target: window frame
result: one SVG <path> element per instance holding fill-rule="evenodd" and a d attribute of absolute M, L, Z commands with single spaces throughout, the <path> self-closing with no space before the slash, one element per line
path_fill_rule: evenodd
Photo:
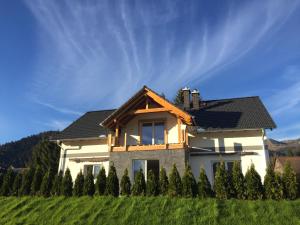
<path fill-rule="evenodd" d="M 211 166 L 212 181 L 214 182 L 215 177 L 213 165 L 215 164 L 213 163 L 219 163 L 224 162 L 225 166 L 225 168 L 228 172 L 228 167 L 227 163 L 234 163 L 235 161 L 239 161 L 241 165 L 241 160 L 211 160 L 210 166 Z"/>
<path fill-rule="evenodd" d="M 138 160 L 143 161 L 144 161 L 144 163 L 145 169 L 143 171 L 145 179 L 145 181 L 147 181 L 148 167 L 148 161 L 158 161 L 158 171 L 160 171 L 160 160 L 158 159 L 132 159 L 132 166 L 131 164 L 132 171 L 131 176 L 133 181 L 135 177 L 134 176 L 135 171 L 134 168 L 134 161 Z"/>
<path fill-rule="evenodd" d="M 139 121 L 139 136 L 140 138 L 139 143 L 140 145 L 144 145 L 143 142 L 143 124 L 151 123 L 152 125 L 152 137 L 150 146 L 151 145 L 161 145 L 166 144 L 166 138 L 167 132 L 166 119 L 164 118 L 155 118 L 157 119 L 140 120 Z M 155 144 L 155 124 L 157 123 L 163 123 L 163 143 L 161 144 Z M 145 145 L 147 145 L 146 143 Z"/>
<path fill-rule="evenodd" d="M 95 174 L 95 166 L 100 166 L 99 173 L 100 171 L 104 166 L 104 164 L 102 163 L 97 163 L 95 164 L 87 164 L 83 165 L 83 175 L 86 176 L 87 176 L 87 171 L 88 173 L 87 168 L 88 166 L 92 166 L 92 173 L 94 177 L 95 179 L 98 174 L 96 176 Z"/>

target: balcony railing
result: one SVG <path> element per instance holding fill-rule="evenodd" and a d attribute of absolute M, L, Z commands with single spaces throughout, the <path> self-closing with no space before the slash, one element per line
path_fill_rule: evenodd
<path fill-rule="evenodd" d="M 170 144 L 165 144 L 147 145 L 136 145 L 118 146 L 111 146 L 111 151 L 114 152 L 133 151 L 145 151 L 164 150 L 169 150 L 184 149 L 186 148 L 186 144 L 184 143 L 174 143 Z"/>

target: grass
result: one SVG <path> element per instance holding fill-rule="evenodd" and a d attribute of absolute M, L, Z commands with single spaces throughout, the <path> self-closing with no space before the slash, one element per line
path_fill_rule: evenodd
<path fill-rule="evenodd" d="M 200 200 L 195 199 L 157 197 L 132 197 L 128 198 L 96 197 L 92 198 L 88 197 L 75 198 L 54 197 L 56 198 L 26 197 L 19 198 L 13 197 L 0 197 L 0 224 L 48 224 L 82 224 L 86 225 L 91 224 L 176 224 L 223 224 L 234 225 L 242 224 L 265 225 L 269 224 L 276 225 L 293 225 L 300 224 L 300 200 L 292 201 L 243 201 L 235 200 L 219 201 L 215 199 Z"/>

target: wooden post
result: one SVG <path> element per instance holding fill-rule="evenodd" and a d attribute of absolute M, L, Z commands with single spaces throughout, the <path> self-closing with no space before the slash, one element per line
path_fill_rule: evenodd
<path fill-rule="evenodd" d="M 125 128 L 124 133 L 124 146 L 126 152 L 127 150 L 127 131 Z"/>
<path fill-rule="evenodd" d="M 182 143 L 182 137 L 181 124 L 181 120 L 178 116 L 177 118 L 177 122 L 178 130 L 178 143 Z"/>
<path fill-rule="evenodd" d="M 119 144 L 119 124 L 116 125 L 115 134 L 115 145 L 118 146 Z"/>
<path fill-rule="evenodd" d="M 188 134 L 187 128 L 185 131 L 185 142 L 187 146 L 189 145 Z"/>
<path fill-rule="evenodd" d="M 111 151 L 112 149 L 112 136 L 110 132 L 108 135 L 108 141 L 107 139 L 108 145 L 108 150 Z"/>
<path fill-rule="evenodd" d="M 166 128 L 164 130 L 165 144 L 168 144 L 168 132 Z"/>

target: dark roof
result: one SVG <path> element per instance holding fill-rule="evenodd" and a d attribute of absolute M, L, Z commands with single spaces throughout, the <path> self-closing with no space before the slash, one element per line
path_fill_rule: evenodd
<path fill-rule="evenodd" d="M 193 116 L 196 127 L 199 127 L 207 130 L 244 129 L 250 129 L 267 128 L 271 129 L 277 127 L 258 96 L 254 97 L 248 97 L 227 99 L 204 101 L 202 101 L 200 110 L 187 110 L 188 113 Z M 88 112 L 81 117 L 61 132 L 58 136 L 52 139 L 59 139 L 92 138 L 107 134 L 106 129 L 99 124 L 113 113 L 115 109 L 112 110 L 105 110 Z"/>
<path fill-rule="evenodd" d="M 85 113 L 85 114 L 75 121 L 61 132 L 60 133 L 60 134 L 53 138 L 57 140 L 66 139 L 87 138 L 91 138 L 98 137 L 101 135 L 106 135 L 107 133 L 106 129 L 104 127 L 100 126 L 100 123 L 111 114 L 115 111 L 114 109 L 112 110 L 107 110 L 93 111 Z"/>
<path fill-rule="evenodd" d="M 207 130 L 230 129 L 246 129 L 267 128 L 271 129 L 277 127 L 266 109 L 258 96 L 253 97 L 249 97 L 226 99 L 215 100 L 205 101 L 202 102 L 200 110 L 190 110 L 188 111 L 194 118 L 195 125 L 202 128 Z"/>

